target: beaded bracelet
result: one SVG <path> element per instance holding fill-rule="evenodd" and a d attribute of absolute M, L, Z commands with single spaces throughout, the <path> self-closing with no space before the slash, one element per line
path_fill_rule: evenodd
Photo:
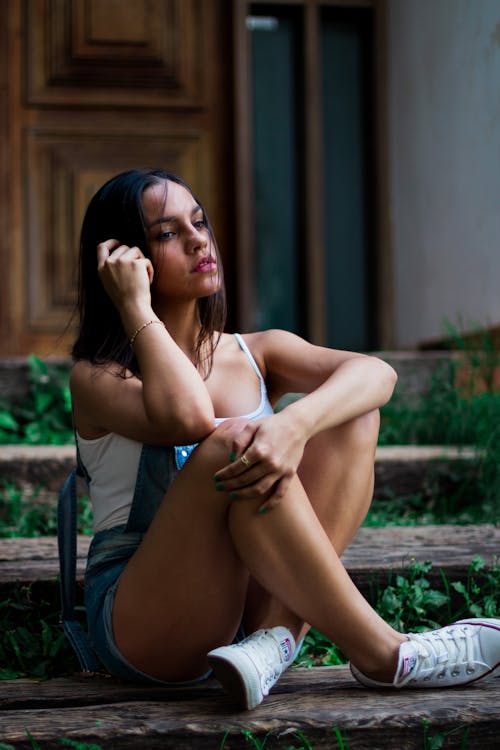
<path fill-rule="evenodd" d="M 150 325 L 155 323 L 164 326 L 164 323 L 160 320 L 156 319 L 152 319 L 142 324 L 133 334 L 130 339 L 130 345 L 133 346 L 133 344 L 136 338 L 140 332 Z"/>

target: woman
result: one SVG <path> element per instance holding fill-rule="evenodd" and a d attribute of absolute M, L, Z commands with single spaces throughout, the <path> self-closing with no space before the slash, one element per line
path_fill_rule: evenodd
<path fill-rule="evenodd" d="M 181 179 L 164 171 L 136 171 L 122 173 L 105 184 L 92 199 L 84 220 L 81 239 L 80 328 L 73 350 L 75 361 L 71 381 L 78 449 L 88 477 L 94 512 L 95 536 L 90 550 L 86 576 L 86 605 L 91 640 L 104 665 L 114 674 L 127 679 L 179 684 L 206 678 L 212 666 L 223 685 L 246 709 L 258 705 L 293 659 L 310 624 L 332 639 L 351 661 L 353 674 L 363 685 L 436 686 L 464 684 L 490 673 L 500 663 L 500 620 L 474 620 L 422 635 L 403 635 L 393 630 L 376 614 L 354 586 L 339 559 L 365 517 L 372 496 L 379 409 L 391 396 L 397 376 L 389 365 L 374 357 L 313 346 L 291 333 L 273 330 L 240 336 L 224 333 L 224 288 L 219 253 L 203 207 Z M 307 395 L 275 414 L 272 407 L 288 391 Z"/>

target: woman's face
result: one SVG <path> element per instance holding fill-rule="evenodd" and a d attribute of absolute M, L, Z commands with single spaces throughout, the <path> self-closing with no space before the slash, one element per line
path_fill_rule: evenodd
<path fill-rule="evenodd" d="M 208 296 L 218 291 L 220 284 L 217 253 L 202 209 L 188 190 L 178 183 L 167 181 L 163 181 L 148 188 L 143 195 L 143 206 L 147 236 L 152 261 L 155 272 L 153 284 L 153 295 L 181 300 L 196 299 Z"/>

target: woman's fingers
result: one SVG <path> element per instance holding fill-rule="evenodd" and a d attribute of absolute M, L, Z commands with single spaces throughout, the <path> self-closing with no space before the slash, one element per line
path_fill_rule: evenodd
<path fill-rule="evenodd" d="M 111 239 L 104 242 L 98 244 L 97 249 L 98 270 L 101 271 L 109 257 L 112 252 L 120 245 L 119 240 Z"/>
<path fill-rule="evenodd" d="M 259 513 L 265 513 L 270 511 L 280 503 L 286 492 L 290 484 L 292 477 L 290 476 L 285 476 L 278 482 L 276 484 L 271 495 L 259 508 Z"/>

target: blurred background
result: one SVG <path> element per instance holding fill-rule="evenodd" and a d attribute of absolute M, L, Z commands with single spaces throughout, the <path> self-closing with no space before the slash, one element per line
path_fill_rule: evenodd
<path fill-rule="evenodd" d="M 500 0 L 294 0 L 269 3 L 244 0 L 3 0 L 0 9 L 0 356 L 66 356 L 72 336 L 70 319 L 76 297 L 76 266 L 79 228 L 86 204 L 97 188 L 114 173 L 134 167 L 162 167 L 180 174 L 191 184 L 208 209 L 224 261 L 229 290 L 229 330 L 284 327 L 323 345 L 360 350 L 440 348 L 446 338 L 446 321 L 466 331 L 480 325 L 500 338 Z"/>

